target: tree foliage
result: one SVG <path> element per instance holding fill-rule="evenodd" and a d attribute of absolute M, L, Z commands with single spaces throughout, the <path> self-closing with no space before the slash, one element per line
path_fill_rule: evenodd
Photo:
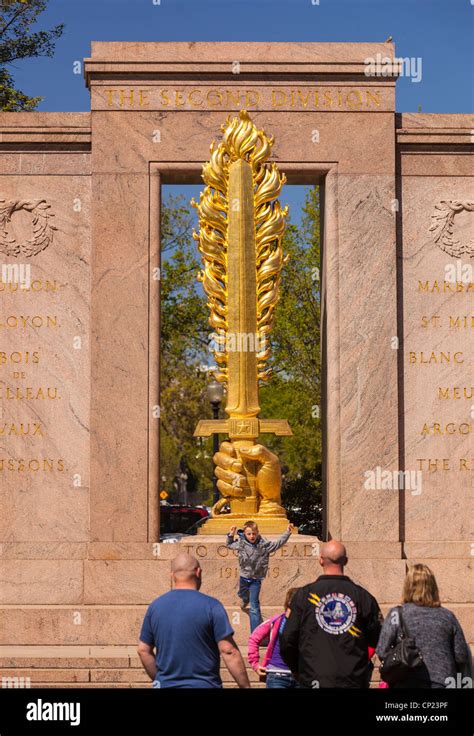
<path fill-rule="evenodd" d="M 279 303 L 275 311 L 275 321 L 271 339 L 272 347 L 271 364 L 275 374 L 260 392 L 262 416 L 288 419 L 294 435 L 287 438 L 265 437 L 265 442 L 280 458 L 288 480 L 320 466 L 322 454 L 319 412 L 321 395 L 320 344 L 320 298 L 319 277 L 320 255 L 320 214 L 319 189 L 313 188 L 308 190 L 300 225 L 289 224 L 284 239 L 284 252 L 290 256 L 288 263 L 283 268 Z M 312 483 L 311 491 L 316 492 L 319 488 L 319 484 Z"/>
<path fill-rule="evenodd" d="M 48 0 L 2 0 L 0 7 L 0 110 L 12 112 L 34 110 L 43 98 L 39 97 L 30 97 L 16 88 L 12 74 L 7 67 L 16 61 L 28 58 L 53 55 L 56 41 L 63 34 L 64 24 L 59 24 L 49 30 L 32 30 L 38 17 L 47 7 Z"/>
<path fill-rule="evenodd" d="M 294 436 L 286 438 L 263 434 L 261 441 L 278 454 L 283 468 L 284 481 L 283 496 L 288 507 L 292 506 L 294 520 L 299 522 L 302 513 L 319 508 L 321 484 L 321 436 L 318 410 L 321 392 L 320 351 L 320 297 L 319 280 L 320 248 L 319 219 L 319 189 L 309 189 L 300 224 L 288 224 L 283 251 L 291 256 L 282 273 L 280 301 L 276 309 L 274 330 L 271 337 L 274 375 L 260 391 L 262 416 L 288 419 Z M 209 349 L 210 328 L 208 323 L 209 311 L 206 305 L 206 298 L 196 277 L 201 265 L 199 253 L 192 237 L 193 213 L 184 198 L 170 198 L 165 201 L 162 218 L 161 337 L 161 465 L 168 491 L 183 459 L 197 483 L 198 497 L 202 501 L 209 500 L 212 489 L 212 443 L 196 441 L 192 436 L 198 420 L 211 416 L 210 407 L 203 394 L 209 378 L 205 369 L 213 364 L 213 356 Z"/>
<path fill-rule="evenodd" d="M 208 351 L 208 336 L 210 332 L 205 298 L 197 278 L 200 267 L 200 259 L 195 242 L 192 237 L 193 221 L 193 211 L 183 197 L 169 197 L 163 208 L 161 227 L 162 255 L 160 348 L 160 401 L 161 413 L 160 464 L 164 485 L 168 491 L 173 490 L 172 483 L 184 462 L 189 477 L 195 480 L 202 500 L 208 497 L 212 490 L 212 444 L 192 437 L 199 419 L 210 416 L 210 407 L 204 396 L 207 380 L 206 362 L 210 364 L 210 355 Z"/>

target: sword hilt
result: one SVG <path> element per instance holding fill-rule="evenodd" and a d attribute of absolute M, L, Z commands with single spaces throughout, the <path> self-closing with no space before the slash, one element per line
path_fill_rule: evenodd
<path fill-rule="evenodd" d="M 215 433 L 229 434 L 229 440 L 236 449 L 237 457 L 241 460 L 250 491 L 239 498 L 233 498 L 231 503 L 232 513 L 250 517 L 258 512 L 257 481 L 258 461 L 240 456 L 239 448 L 248 448 L 253 446 L 261 433 L 271 433 L 281 436 L 292 436 L 292 431 L 287 420 L 271 419 L 266 420 L 255 417 L 244 418 L 240 417 L 231 417 L 225 420 L 212 419 L 200 420 L 194 433 L 196 437 L 202 436 L 207 437 Z"/>
<path fill-rule="evenodd" d="M 250 496 L 257 496 L 257 479 L 258 461 L 252 460 L 248 458 L 244 458 L 240 453 L 240 449 L 249 449 L 255 445 L 255 440 L 240 440 L 234 439 L 232 443 L 236 450 L 237 457 L 241 461 L 250 489 Z"/>
<path fill-rule="evenodd" d="M 216 433 L 228 434 L 230 441 L 246 438 L 257 439 L 261 433 L 270 433 L 279 436 L 290 436 L 293 434 L 287 420 L 273 419 L 255 419 L 243 420 L 235 418 L 229 419 L 211 419 L 199 420 L 193 436 L 198 437 L 208 437 Z M 235 431 L 233 422 L 243 422 L 258 422 L 258 427 L 257 434 L 248 434 L 241 431 Z"/>

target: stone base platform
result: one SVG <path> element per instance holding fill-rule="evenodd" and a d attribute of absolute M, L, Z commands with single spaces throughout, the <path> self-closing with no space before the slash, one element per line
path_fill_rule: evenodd
<path fill-rule="evenodd" d="M 69 646 L 26 646 L 22 647 L 1 647 L 0 652 L 0 676 L 3 688 L 151 688 L 151 682 L 144 670 L 134 647 L 109 646 L 105 647 Z M 224 666 L 220 672 L 224 687 L 236 687 L 235 682 Z M 253 670 L 247 665 L 248 674 L 253 688 L 265 686 Z M 240 648 L 245 659 L 247 654 L 247 646 Z"/>
<path fill-rule="evenodd" d="M 202 591 L 221 599 L 227 610 L 239 645 L 245 651 L 249 634 L 249 613 L 242 612 L 237 598 L 238 568 L 236 553 L 225 546 L 225 537 L 200 535 L 183 539 L 179 544 L 166 544 L 94 542 L 89 544 L 7 543 L 2 545 L 0 563 L 0 677 L 30 677 L 31 687 L 149 687 L 136 653 L 139 632 L 147 606 L 155 598 L 170 589 L 170 562 L 179 551 L 190 552 L 201 561 L 203 573 Z M 393 542 L 347 542 L 349 560 L 346 573 L 376 596 L 384 613 L 399 602 L 407 563 L 426 562 L 436 574 L 443 603 L 457 615 L 470 644 L 474 643 L 474 605 L 471 599 L 473 559 L 470 555 L 470 545 L 463 542 L 435 544 L 421 542 L 404 545 L 408 559 L 401 559 L 401 545 Z M 286 545 L 271 556 L 269 572 L 261 592 L 262 614 L 267 618 L 281 611 L 287 588 L 301 586 L 315 579 L 321 572 L 318 562 L 320 543 L 316 537 L 294 534 Z M 231 686 L 230 676 L 224 672 L 226 686 Z"/>
<path fill-rule="evenodd" d="M 227 534 L 231 526 L 236 526 L 239 530 L 250 519 L 254 519 L 257 523 L 261 534 L 265 536 L 270 535 L 280 535 L 287 530 L 289 522 L 286 517 L 269 516 L 267 517 L 243 516 L 239 514 L 222 514 L 222 515 L 211 518 L 198 529 L 198 535 L 209 536 Z M 297 527 L 293 533 L 297 534 Z"/>

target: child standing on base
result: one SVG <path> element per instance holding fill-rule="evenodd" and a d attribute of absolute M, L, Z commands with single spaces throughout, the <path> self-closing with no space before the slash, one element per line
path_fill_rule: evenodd
<path fill-rule="evenodd" d="M 289 524 L 287 529 L 280 538 L 273 542 L 268 541 L 260 536 L 258 526 L 255 521 L 247 521 L 242 530 L 237 531 L 236 525 L 231 528 L 226 538 L 226 546 L 238 551 L 240 574 L 240 582 L 238 594 L 241 600 L 241 608 L 244 609 L 250 602 L 250 628 L 252 632 L 262 622 L 259 597 L 262 581 L 267 574 L 270 554 L 286 544 L 293 530 L 293 525 Z"/>

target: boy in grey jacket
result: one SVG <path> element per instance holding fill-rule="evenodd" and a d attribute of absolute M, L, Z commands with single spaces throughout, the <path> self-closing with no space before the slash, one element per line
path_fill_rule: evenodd
<path fill-rule="evenodd" d="M 259 597 L 262 581 L 267 574 L 269 563 L 269 555 L 284 545 L 288 541 L 293 529 L 293 525 L 289 524 L 287 529 L 280 538 L 273 542 L 266 540 L 260 536 L 258 526 L 254 521 L 248 521 L 244 524 L 243 531 L 237 534 L 237 526 L 232 526 L 226 538 L 226 546 L 238 551 L 238 555 L 240 571 L 240 582 L 238 595 L 241 599 L 241 608 L 244 609 L 250 602 L 250 624 L 251 632 L 262 622 Z"/>

